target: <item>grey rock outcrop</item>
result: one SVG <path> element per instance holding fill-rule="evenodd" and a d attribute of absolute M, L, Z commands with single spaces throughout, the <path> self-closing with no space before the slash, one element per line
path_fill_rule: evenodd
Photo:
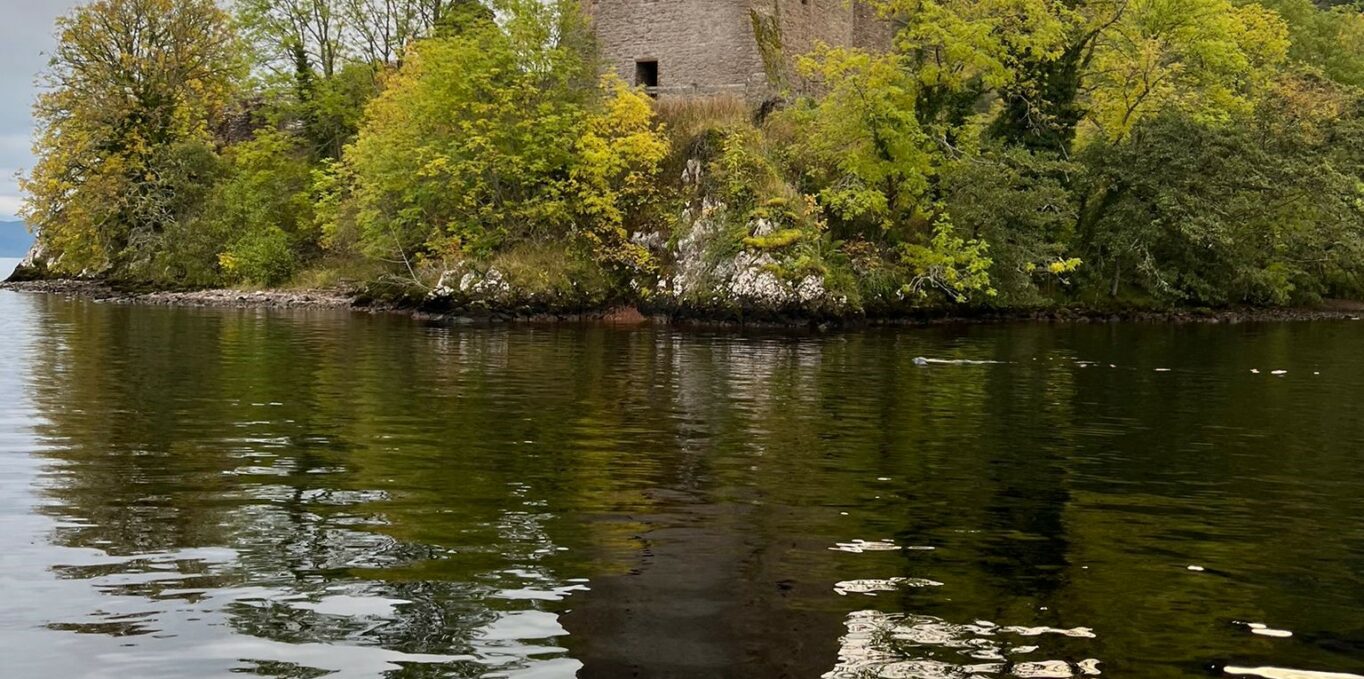
<path fill-rule="evenodd" d="M 50 262 L 41 240 L 39 239 L 33 243 L 28 252 L 15 269 L 6 280 L 6 282 L 18 282 L 40 280 L 48 277 L 49 266 Z"/>

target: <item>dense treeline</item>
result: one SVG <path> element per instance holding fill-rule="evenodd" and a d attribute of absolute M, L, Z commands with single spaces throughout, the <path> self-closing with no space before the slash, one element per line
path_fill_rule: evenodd
<path fill-rule="evenodd" d="M 775 22 L 754 21 L 776 96 L 761 107 L 723 99 L 658 102 L 602 73 L 577 0 L 239 0 L 228 12 L 212 0 L 97 0 L 61 20 L 47 88 L 37 104 L 39 165 L 22 181 L 29 197 L 24 217 L 37 228 L 52 270 L 178 286 L 370 283 L 407 295 L 547 307 L 585 307 L 617 302 L 704 307 L 764 306 L 882 314 L 924 305 L 1285 305 L 1364 295 L 1364 15 L 1354 3 L 1277 0 L 870 0 L 895 27 L 894 49 L 882 54 L 827 46 L 805 55 L 784 55 Z"/>

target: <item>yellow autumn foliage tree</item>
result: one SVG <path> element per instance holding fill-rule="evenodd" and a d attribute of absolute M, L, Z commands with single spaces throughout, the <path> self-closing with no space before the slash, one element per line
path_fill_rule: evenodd
<path fill-rule="evenodd" d="M 657 224 L 660 167 L 671 149 L 655 123 L 651 99 L 613 79 L 594 87 L 595 67 L 571 40 L 583 27 L 570 0 L 558 3 L 522 2 L 507 6 L 502 23 L 488 22 L 457 35 L 437 37 L 417 43 L 383 93 L 369 108 L 357 141 L 345 151 L 346 174 L 353 181 L 353 205 L 365 248 L 376 256 L 405 261 L 447 257 L 486 259 L 521 244 L 539 242 L 575 242 L 601 265 L 646 270 L 652 267 L 647 251 L 630 241 L 630 229 Z"/>
<path fill-rule="evenodd" d="M 46 76 L 47 89 L 34 107 L 39 126 L 34 148 L 39 163 L 21 183 L 28 198 L 21 216 L 38 231 L 58 270 L 126 273 L 151 264 L 165 233 L 201 205 L 209 182 L 216 172 L 211 132 L 231 94 L 243 62 L 227 15 L 211 0 L 96 0 L 58 21 L 60 39 Z"/>
<path fill-rule="evenodd" d="M 1233 115 L 1250 112 L 1256 95 L 1263 90 L 1286 58 L 1289 44 L 1287 27 L 1276 13 L 1257 4 L 1236 5 L 1228 0 L 1128 0 L 1116 15 L 1099 18 L 1108 24 L 1096 37 L 1091 61 L 1082 76 L 1089 94 L 1087 122 L 1091 132 L 1110 139 L 1123 139 L 1140 120 L 1165 110 L 1176 110 L 1208 122 L 1229 120 Z"/>
<path fill-rule="evenodd" d="M 592 88 L 581 88 L 588 68 L 563 36 L 582 30 L 555 5 L 526 2 L 502 24 L 487 22 L 457 35 L 420 41 L 409 51 L 401 69 L 388 80 L 385 92 L 368 106 L 357 140 L 344 151 L 345 174 L 353 179 L 353 205 L 363 245 L 371 255 L 391 260 L 407 260 L 439 252 L 457 250 L 483 256 L 506 244 L 535 235 L 561 233 L 570 216 L 562 187 L 574 154 L 574 143 Z M 565 26 L 559 40 L 546 40 L 549 24 Z"/>
<path fill-rule="evenodd" d="M 605 78 L 602 84 L 605 100 L 601 110 L 586 117 L 577 147 L 578 160 L 570 171 L 571 192 L 576 196 L 578 219 L 575 230 L 587 243 L 598 260 L 607 265 L 646 270 L 654 268 L 650 252 L 630 240 L 630 230 L 634 228 L 655 230 L 659 225 L 660 168 L 670 151 L 670 144 L 656 123 L 652 103 L 642 92 L 628 87 L 615 76 Z"/>
<path fill-rule="evenodd" d="M 1047 105 L 1076 108 L 1086 134 L 1120 140 L 1138 121 L 1156 112 L 1177 108 L 1201 119 L 1216 120 L 1247 111 L 1257 91 L 1265 85 L 1286 58 L 1289 45 L 1287 25 L 1277 13 L 1257 3 L 1239 3 L 1232 0 L 872 0 L 880 13 L 901 25 L 894 43 L 919 81 L 930 90 L 969 95 L 956 101 L 960 111 L 991 117 L 994 110 L 980 111 L 980 104 L 1014 99 L 1031 102 L 1030 110 L 1023 116 L 1035 120 L 1048 117 Z"/>

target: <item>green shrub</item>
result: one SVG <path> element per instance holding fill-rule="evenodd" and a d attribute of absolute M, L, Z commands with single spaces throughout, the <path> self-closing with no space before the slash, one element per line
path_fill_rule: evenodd
<path fill-rule="evenodd" d="M 294 248 L 288 235 L 281 229 L 272 224 L 248 232 L 239 238 L 229 250 L 221 255 L 220 262 L 223 269 L 228 276 L 238 280 L 266 286 L 277 286 L 287 281 L 294 273 L 298 263 Z"/>

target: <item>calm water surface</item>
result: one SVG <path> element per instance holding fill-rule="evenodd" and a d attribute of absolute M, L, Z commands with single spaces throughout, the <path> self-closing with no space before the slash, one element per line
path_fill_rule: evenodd
<path fill-rule="evenodd" d="M 0 677 L 19 679 L 207 677 L 809 678 L 1184 677 L 1237 675 L 1278 678 L 1364 675 L 1364 322 L 1171 327 L 1030 325 L 867 331 L 818 336 L 577 327 L 446 328 L 350 313 L 129 308 L 0 291 Z M 998 363 L 916 366 L 915 356 Z"/>

